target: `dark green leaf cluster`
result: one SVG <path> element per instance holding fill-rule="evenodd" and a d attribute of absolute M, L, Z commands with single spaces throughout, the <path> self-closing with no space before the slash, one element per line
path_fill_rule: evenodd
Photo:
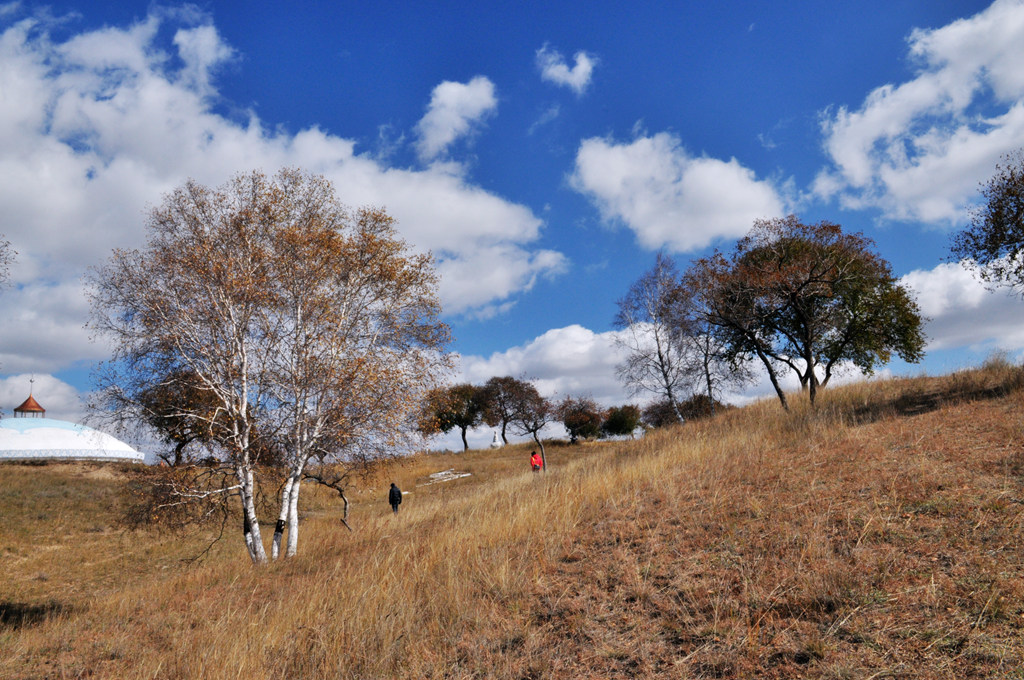
<path fill-rule="evenodd" d="M 953 257 L 974 268 L 982 280 L 995 285 L 1009 286 L 1024 296 L 1024 149 L 1005 157 L 1005 165 L 998 167 L 995 175 L 982 189 L 983 205 L 972 213 L 970 227 L 958 233 L 953 239 L 952 250 Z"/>
<path fill-rule="evenodd" d="M 636 429 L 640 426 L 641 420 L 641 411 L 636 405 L 628 404 L 618 407 L 612 407 L 606 412 L 604 421 L 602 424 L 602 430 L 605 435 L 612 436 L 617 436 L 632 435 Z"/>
<path fill-rule="evenodd" d="M 594 400 L 587 397 L 574 397 L 568 396 L 558 406 L 558 416 L 563 424 L 570 438 L 570 444 L 576 444 L 581 439 L 597 438 L 601 433 L 604 420 L 604 413 Z"/>
<path fill-rule="evenodd" d="M 908 290 L 893 277 L 888 263 L 873 251 L 874 243 L 862 234 L 845 234 L 839 225 L 825 221 L 815 224 L 803 224 L 794 215 L 783 219 L 758 221 L 747 236 L 739 241 L 729 258 L 720 254 L 695 262 L 683 279 L 689 290 L 699 290 L 704 302 L 705 317 L 727 350 L 727 356 L 735 362 L 757 358 L 763 363 L 784 407 L 786 403 L 778 378 L 779 367 L 792 368 L 813 402 L 817 387 L 826 385 L 838 367 L 849 363 L 868 374 L 896 354 L 910 363 L 921 359 L 925 344 L 919 307 Z"/>

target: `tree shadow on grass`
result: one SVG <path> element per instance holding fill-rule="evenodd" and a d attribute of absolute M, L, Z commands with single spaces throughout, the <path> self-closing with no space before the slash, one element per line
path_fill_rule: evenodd
<path fill-rule="evenodd" d="M 857 422 L 873 422 L 887 416 L 913 416 L 936 410 L 947 405 L 1002 398 L 1021 388 L 1016 380 L 1008 383 L 991 386 L 968 386 L 950 385 L 937 389 L 908 391 L 895 398 L 864 406 L 853 411 Z"/>
<path fill-rule="evenodd" d="M 73 607 L 63 603 L 52 601 L 40 604 L 34 604 L 18 602 L 0 601 L 0 630 L 16 630 L 26 627 L 37 625 L 54 616 L 70 614 L 74 611 Z"/>

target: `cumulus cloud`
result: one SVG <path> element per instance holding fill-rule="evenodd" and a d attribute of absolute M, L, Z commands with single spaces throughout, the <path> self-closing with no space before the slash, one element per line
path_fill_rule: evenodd
<path fill-rule="evenodd" d="M 542 79 L 560 86 L 570 87 L 578 96 L 582 94 L 590 84 L 594 68 L 598 62 L 597 58 L 583 51 L 578 51 L 574 56 L 574 65 L 570 68 L 562 55 L 558 51 L 551 49 L 546 44 L 536 51 L 536 61 Z"/>
<path fill-rule="evenodd" d="M 1024 70 L 1020 69 L 1021 46 L 1024 42 L 1024 0 L 996 0 L 987 10 L 935 30 L 915 29 L 908 38 L 909 55 L 918 68 L 914 78 L 898 85 L 886 84 L 872 91 L 858 110 L 841 107 L 823 114 L 824 146 L 832 164 L 820 172 L 813 187 L 820 197 L 836 197 L 847 208 L 875 207 L 889 219 L 922 221 L 937 224 L 953 224 L 963 219 L 980 182 L 990 177 L 1001 155 L 1019 147 L 1024 135 Z"/>
<path fill-rule="evenodd" d="M 524 376 L 534 384 L 542 395 L 548 398 L 561 399 L 569 395 L 590 397 L 602 405 L 608 406 L 629 402 L 629 397 L 615 378 L 615 367 L 624 357 L 622 348 L 617 347 L 614 340 L 618 331 L 598 333 L 574 323 L 569 326 L 550 330 L 527 343 L 484 357 L 465 355 L 460 359 L 460 380 L 480 384 L 494 376 Z"/>
<path fill-rule="evenodd" d="M 268 127 L 252 112 L 231 118 L 215 111 L 217 69 L 237 56 L 202 13 L 157 10 L 133 25 L 78 32 L 61 43 L 50 36 L 49 18 L 24 15 L 20 10 L 0 19 L 0 91 L 5 95 L 0 117 L 0 228 L 19 255 L 11 272 L 13 288 L 0 295 L 4 371 L 58 371 L 77 359 L 101 357 L 106 351 L 88 344 L 82 327 L 88 310 L 81 291 L 81 277 L 88 267 L 104 263 L 112 249 L 142 246 L 146 206 L 158 204 L 162 196 L 189 178 L 217 187 L 236 173 L 258 168 L 270 173 L 288 165 L 323 174 L 333 182 L 343 203 L 385 206 L 398 221 L 399 232 L 417 251 L 433 250 L 442 267 L 442 301 L 448 314 L 490 313 L 514 302 L 515 294 L 565 267 L 563 254 L 533 247 L 544 224 L 529 208 L 504 199 L 471 183 L 458 169 L 439 164 L 420 171 L 393 167 L 367 153 L 358 153 L 355 142 L 314 126 L 292 134 Z M 485 78 L 465 86 L 479 104 L 458 110 L 468 125 L 493 107 L 493 88 Z M 435 91 L 437 102 L 460 100 Z M 493 271 L 496 256 L 503 265 L 501 274 Z"/>
<path fill-rule="evenodd" d="M 175 35 L 173 41 L 185 65 L 181 72 L 181 78 L 193 89 L 201 94 L 212 92 L 211 75 L 216 67 L 236 56 L 234 50 L 222 41 L 213 25 L 203 25 L 189 29 L 181 29 Z"/>
<path fill-rule="evenodd" d="M 602 137 L 583 140 L 578 150 L 571 185 L 594 202 L 606 221 L 620 221 L 634 231 L 641 245 L 650 249 L 667 248 L 676 252 L 691 252 L 707 246 L 718 239 L 738 237 L 747 232 L 755 219 L 777 217 L 784 214 L 784 201 L 772 182 L 757 179 L 753 171 L 744 167 L 735 159 L 724 161 L 712 158 L 690 156 L 673 133 L 661 132 L 622 144 Z"/>
<path fill-rule="evenodd" d="M 2 293 L 2 306 L 7 316 L 0 328 L 0 366 L 5 372 L 50 372 L 57 366 L 67 366 L 79 361 L 99 360 L 109 355 L 109 348 L 99 342 L 90 342 L 89 333 L 83 323 L 89 311 L 88 303 L 78 280 L 53 283 L 39 282 Z"/>
<path fill-rule="evenodd" d="M 487 77 L 477 76 L 465 84 L 446 80 L 434 88 L 427 112 L 417 125 L 418 138 L 417 149 L 421 160 L 430 161 L 442 154 L 456 140 L 472 132 L 480 122 L 498 107 L 493 83 Z"/>
<path fill-rule="evenodd" d="M 1024 301 L 1002 289 L 990 291 L 959 263 L 943 263 L 930 270 L 915 270 L 903 276 L 901 282 L 915 292 L 923 315 L 929 319 L 925 326 L 929 350 L 968 347 L 980 351 L 996 349 L 1012 352 L 1024 349 Z"/>

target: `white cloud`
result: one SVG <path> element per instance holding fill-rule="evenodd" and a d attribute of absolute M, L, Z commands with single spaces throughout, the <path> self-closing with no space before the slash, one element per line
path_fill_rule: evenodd
<path fill-rule="evenodd" d="M 532 135 L 540 128 L 554 120 L 557 119 L 560 114 L 560 106 L 555 104 L 546 109 L 537 119 L 528 129 L 527 134 Z"/>
<path fill-rule="evenodd" d="M 221 40 L 214 26 L 204 25 L 190 29 L 181 29 L 174 35 L 174 42 L 185 65 L 181 75 L 184 82 L 199 93 L 211 93 L 210 73 L 218 66 L 234 57 L 235 51 Z"/>
<path fill-rule="evenodd" d="M 919 66 L 915 78 L 898 85 L 887 84 L 872 91 L 858 111 L 845 108 L 823 114 L 824 147 L 833 164 L 820 172 L 813 188 L 820 196 L 837 198 L 847 208 L 879 207 L 889 219 L 916 220 L 939 224 L 953 224 L 961 220 L 980 183 L 992 175 L 1000 156 L 1020 146 L 1024 133 L 1024 70 L 1020 69 L 1021 47 L 1024 42 L 1024 0 L 998 0 L 978 15 L 932 30 L 915 29 L 908 38 L 910 55 Z"/>
<path fill-rule="evenodd" d="M 640 243 L 651 250 L 666 247 L 677 252 L 689 252 L 705 247 L 717 239 L 739 237 L 750 229 L 755 219 L 778 217 L 784 213 L 784 201 L 772 183 L 757 179 L 754 172 L 744 167 L 735 158 L 728 161 L 689 155 L 675 135 L 663 132 L 650 136 L 642 136 L 629 143 L 617 143 L 610 139 L 592 138 L 582 141 L 577 153 L 575 169 L 570 181 L 573 187 L 593 200 L 606 221 L 620 220 L 635 232 Z"/>
<path fill-rule="evenodd" d="M 562 328 L 552 329 L 525 344 L 484 357 L 466 355 L 461 357 L 459 381 L 481 384 L 493 376 L 524 377 L 532 382 L 543 396 L 560 400 L 566 396 L 589 396 L 602 405 L 608 406 L 636 401 L 630 398 L 615 377 L 615 367 L 623 358 L 623 350 L 617 347 L 614 341 L 617 331 L 598 333 L 575 324 Z"/>
<path fill-rule="evenodd" d="M 493 83 L 487 77 L 477 76 L 465 84 L 446 80 L 434 88 L 427 112 L 417 125 L 417 131 L 420 137 L 417 147 L 421 160 L 429 161 L 438 157 L 456 140 L 472 132 L 479 123 L 498 107 Z"/>
<path fill-rule="evenodd" d="M 572 68 L 568 66 L 562 54 L 545 45 L 536 51 L 536 63 L 541 72 L 541 79 L 558 85 L 569 87 L 578 95 L 582 94 L 590 84 L 594 69 L 598 62 L 597 58 L 582 51 L 578 51 L 574 56 L 575 63 Z"/>
<path fill-rule="evenodd" d="M 489 317 L 495 309 L 489 302 L 494 299 L 505 300 L 515 292 L 531 289 L 541 275 L 547 277 L 564 272 L 567 267 L 566 258 L 560 253 L 549 250 L 541 250 L 530 253 L 515 245 L 507 243 L 489 245 L 483 244 L 472 253 L 457 260 L 440 259 L 438 269 L 442 276 L 441 295 L 453 309 L 477 309 L 476 316 Z"/>
<path fill-rule="evenodd" d="M 928 350 L 968 347 L 980 351 L 998 349 L 1012 352 L 1024 349 L 1024 300 L 1002 289 L 990 291 L 960 264 L 943 263 L 930 270 L 915 270 L 903 276 L 900 281 L 915 292 L 923 315 L 929 319 L 924 329 L 928 339 Z"/>
<path fill-rule="evenodd" d="M 13 288 L 0 293 L 2 370 L 58 371 L 76 359 L 100 356 L 104 350 L 87 344 L 82 326 L 87 315 L 79 283 L 86 268 L 104 263 L 113 248 L 141 247 L 146 209 L 188 178 L 216 187 L 238 172 L 294 166 L 328 176 L 345 204 L 385 206 L 397 220 L 401 235 L 418 251 L 433 250 L 442 266 L 442 299 L 446 313 L 488 313 L 514 302 L 514 296 L 541 277 L 563 270 L 564 255 L 533 247 L 544 224 L 528 207 L 513 203 L 470 183 L 457 168 L 438 164 L 421 171 L 390 167 L 368 153 L 357 153 L 355 142 L 314 127 L 293 134 L 267 129 L 254 113 L 235 120 L 214 112 L 217 67 L 236 55 L 202 14 L 156 10 L 137 24 L 82 32 L 61 43 L 50 38 L 46 18 L 11 19 L 0 35 L 0 91 L 4 96 L 0 121 L 0 228 L 19 255 L 11 272 Z"/>
<path fill-rule="evenodd" d="M 0 368 L 5 372 L 49 372 L 56 366 L 66 366 L 81 360 L 99 360 L 109 355 L 108 348 L 102 344 L 90 342 L 89 333 L 83 324 L 88 311 L 88 303 L 78 280 L 50 284 L 37 280 L 16 289 L 4 291 L 0 296 L 6 318 L 0 329 Z"/>

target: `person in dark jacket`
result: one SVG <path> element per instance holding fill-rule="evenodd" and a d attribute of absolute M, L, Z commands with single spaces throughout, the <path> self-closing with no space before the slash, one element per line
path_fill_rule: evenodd
<path fill-rule="evenodd" d="M 392 483 L 389 492 L 388 499 L 394 513 L 397 513 L 402 500 L 402 493 L 395 483 Z"/>

